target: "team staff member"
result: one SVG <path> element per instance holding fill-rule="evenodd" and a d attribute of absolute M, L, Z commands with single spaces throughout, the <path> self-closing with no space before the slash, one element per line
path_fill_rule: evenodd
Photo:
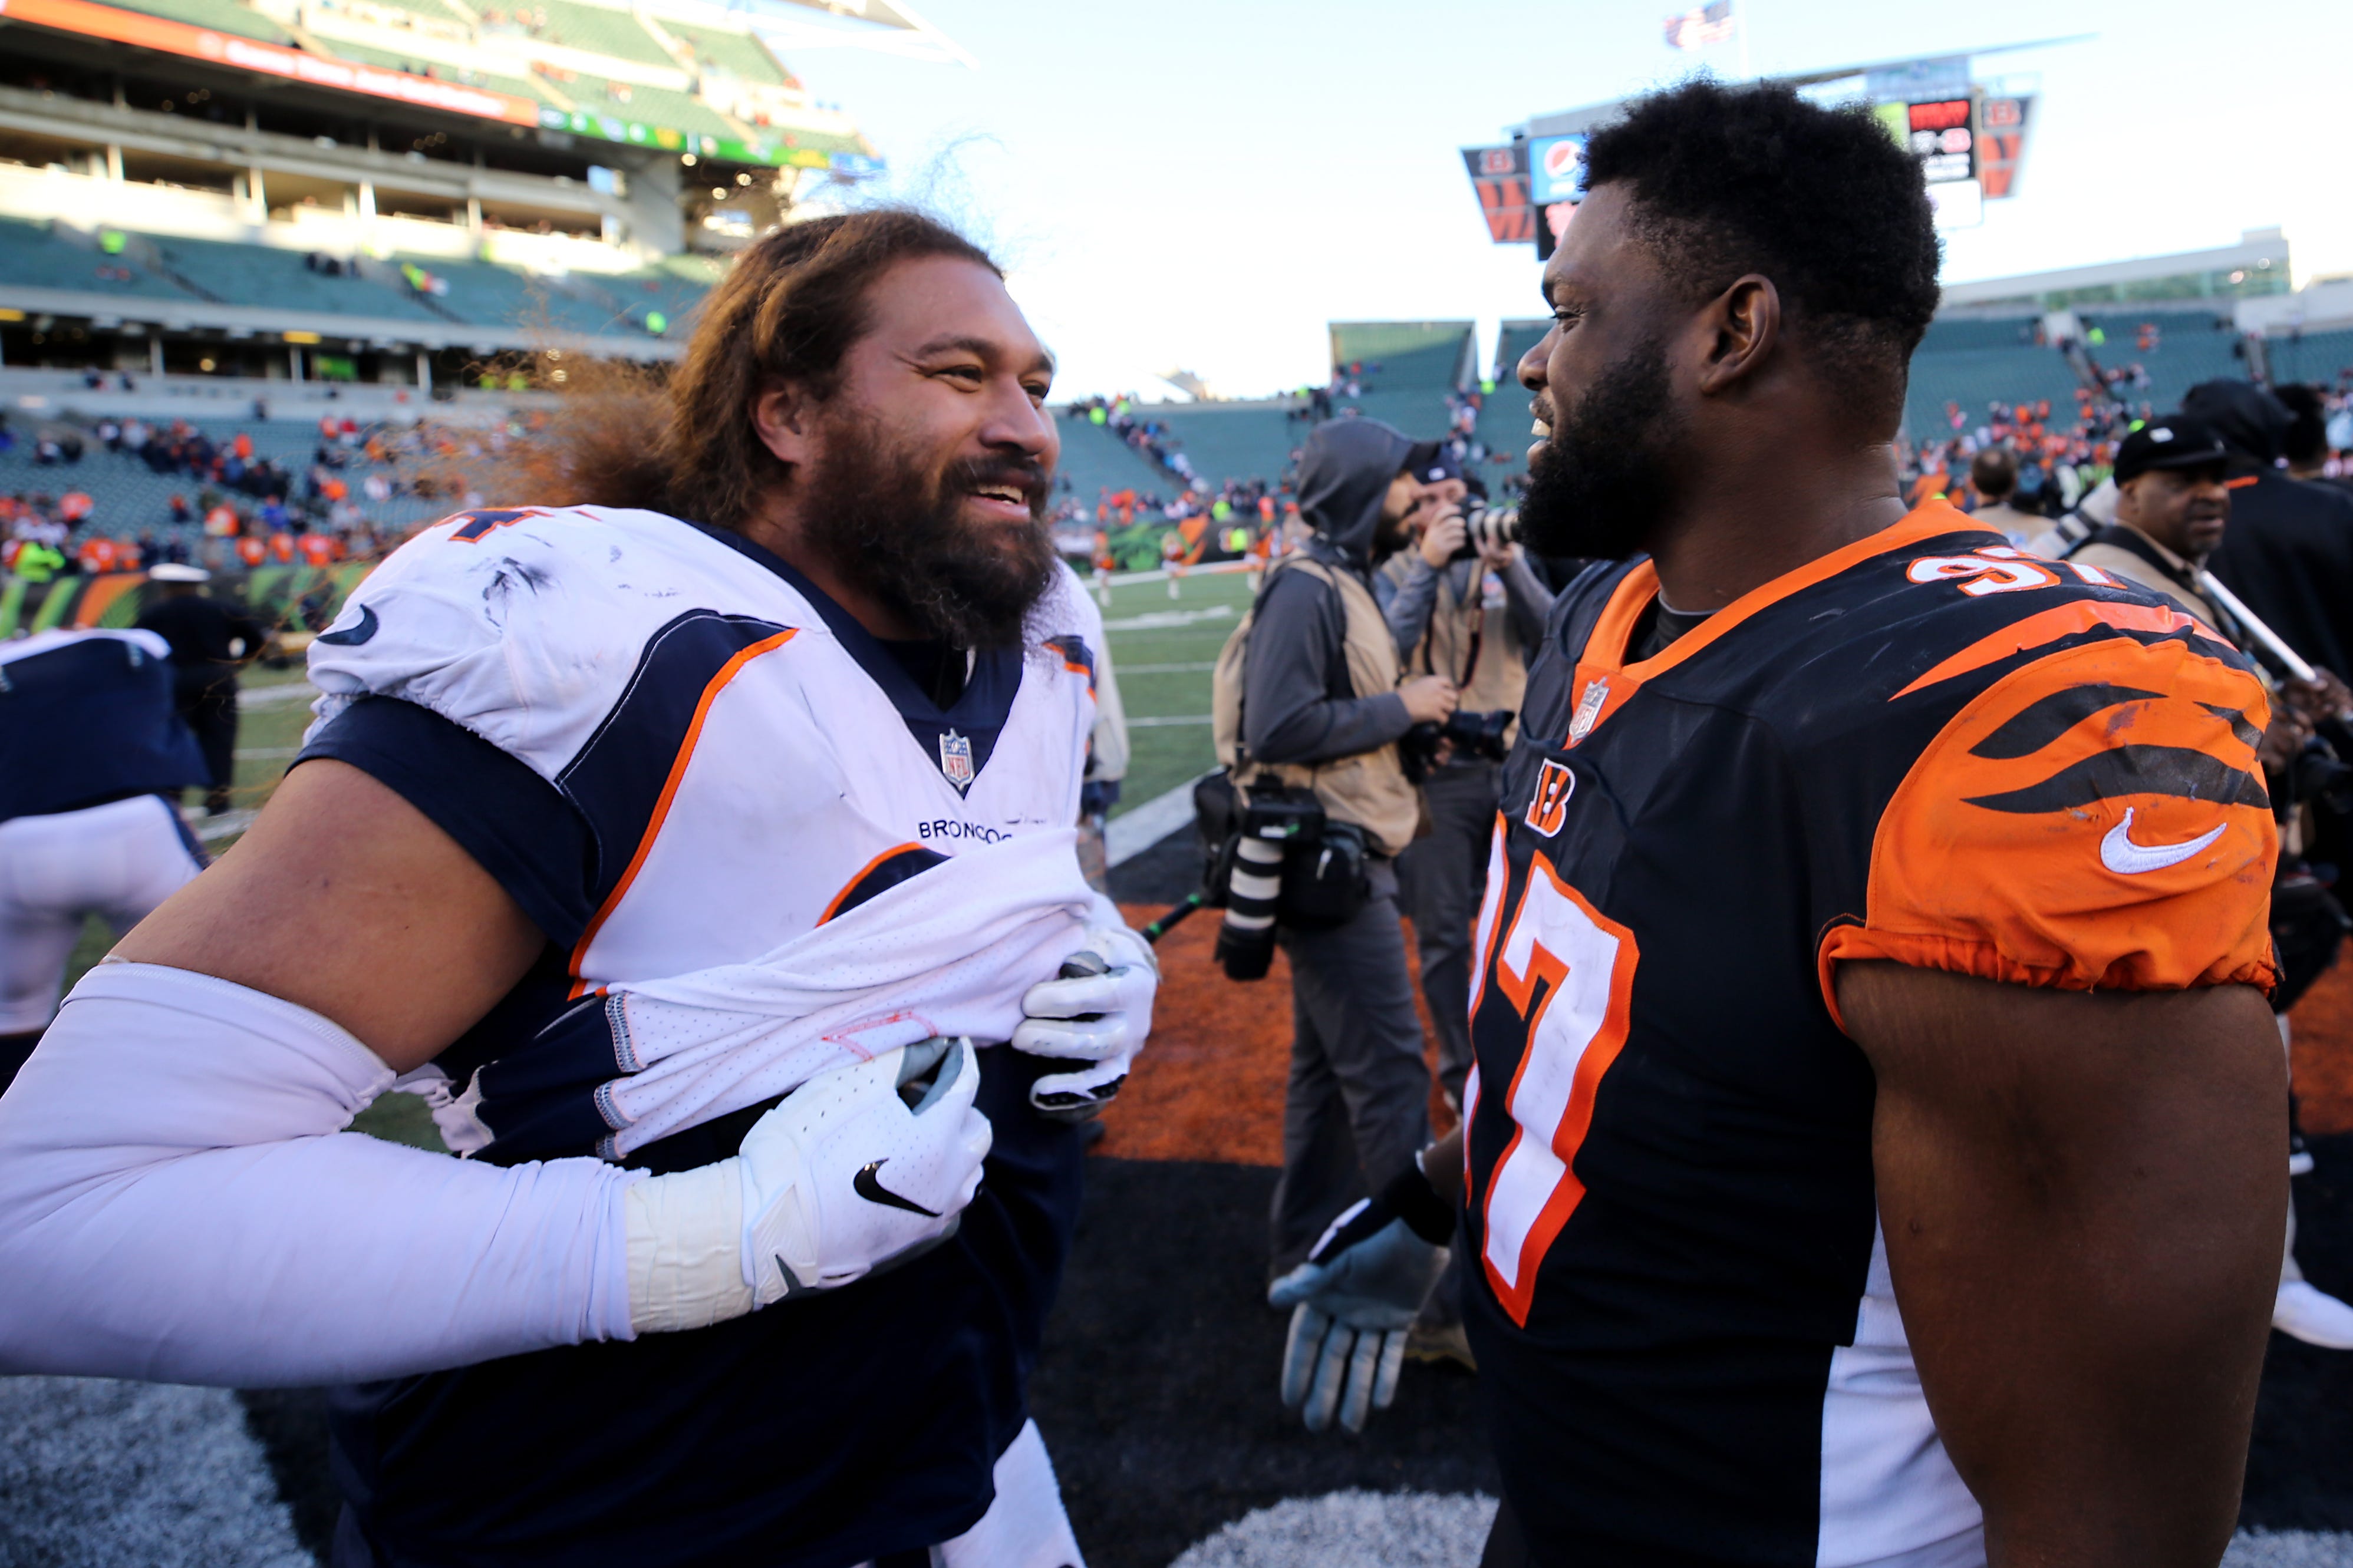
<path fill-rule="evenodd" d="M 270 632 L 258 621 L 227 606 L 203 591 L 211 573 L 201 567 L 166 563 L 151 569 L 149 580 L 163 586 L 161 596 L 140 614 L 136 626 L 159 635 L 170 646 L 179 711 L 195 735 L 206 763 L 206 812 L 216 816 L 229 809 L 237 727 L 238 668 L 260 654 Z"/>
<path fill-rule="evenodd" d="M 1384 614 L 1410 676 L 1441 676 L 1456 686 L 1461 711 L 1518 711 L 1525 684 L 1525 650 L 1538 643 L 1554 595 L 1533 574 L 1517 544 L 1482 544 L 1476 554 L 1457 559 L 1467 542 L 1466 523 L 1458 509 L 1468 492 L 1459 468 L 1437 443 L 1426 443 L 1413 453 L 1409 465 L 1443 505 L 1419 510 L 1416 547 L 1392 554 L 1375 579 Z M 1458 1110 L 1471 1059 L 1468 1023 L 1472 922 L 1479 903 L 1498 796 L 1500 764 L 1460 748 L 1452 748 L 1422 783 L 1430 829 L 1399 858 L 1397 870 L 1419 948 L 1420 985 L 1439 1039 L 1439 1079 L 1446 1099 Z"/>
<path fill-rule="evenodd" d="M 2116 521 L 2095 531 L 2066 557 L 2168 598 L 2233 647 L 2247 650 L 2250 639 L 2231 613 L 2211 597 L 2200 580 L 2206 561 L 2227 533 L 2232 499 L 2225 479 L 2227 448 L 2209 425 L 2191 416 L 2171 413 L 2126 436 L 2114 466 L 2117 488 Z M 2317 681 L 2284 680 L 2275 694 L 2281 700 L 2259 748 L 2282 821 L 2283 856 L 2274 897 L 2272 923 L 2284 977 L 2272 1000 L 2284 1036 L 2294 1000 L 2333 962 L 2342 940 L 2341 910 L 2294 852 L 2302 846 L 2305 814 L 2280 787 L 2312 734 L 2313 721 L 2348 706 L 2342 682 L 2327 673 Z M 2308 1283 L 2294 1256 L 2295 1223 L 2291 1206 L 2273 1327 L 2323 1348 L 2353 1349 L 2353 1308 Z"/>
<path fill-rule="evenodd" d="M 2183 396 L 2183 412 L 2205 419 L 2229 448 L 2227 482 L 2232 489 L 2232 526 L 2211 563 L 2215 575 L 2302 657 L 2316 667 L 2340 671 L 2353 667 L 2353 495 L 2336 486 L 2292 477 L 2279 468 L 2294 422 L 2293 414 L 2267 391 L 2245 381 L 2218 380 L 2195 385 Z"/>
<path fill-rule="evenodd" d="M 125 933 L 206 864 L 173 804 L 181 789 L 205 776 L 205 763 L 174 708 L 169 649 L 152 631 L 57 630 L 0 644 L 0 1090 L 5 1090 L 56 1012 L 69 956 L 91 913 Z"/>
<path fill-rule="evenodd" d="M 1080 1563 L 1023 1391 L 1077 1215 L 1082 1113 L 1110 1096 L 1149 1022 L 1149 952 L 1083 884 L 1073 851 L 1100 616 L 1054 552 L 1045 516 L 1059 442 L 1045 404 L 1053 365 L 983 251 L 920 214 L 880 208 L 783 228 L 738 258 L 659 402 L 593 410 L 543 492 L 597 504 L 465 512 L 419 534 L 376 570 L 311 650 L 322 721 L 248 835 L 77 987 L 0 1111 L 0 1367 L 227 1384 L 332 1383 L 338 1568 L 476 1565 L 827 1568 L 906 1557 L 966 1568 L 1064 1568 Z M 457 1160 L 336 1133 L 399 1074 L 427 1096 Z"/>
<path fill-rule="evenodd" d="M 1292 963 L 1294 1034 L 1284 1110 L 1283 1166 L 1271 1207 L 1271 1275 L 1279 1277 L 1302 1261 L 1334 1215 L 1404 1169 L 1427 1140 L 1430 1079 L 1405 962 L 1393 858 L 1411 842 L 1419 810 L 1416 789 L 1405 777 L 1396 742 L 1414 722 L 1445 719 L 1458 701 L 1452 684 L 1439 675 L 1399 681 L 1397 648 L 1369 587 L 1377 565 L 1405 544 L 1408 515 L 1424 500 L 1425 487 L 1406 468 L 1413 443 L 1380 421 L 1350 418 L 1319 425 L 1304 443 L 1297 480 L 1302 518 L 1312 533 L 1271 571 L 1253 607 L 1240 676 L 1240 754 L 1228 759 L 1239 788 L 1261 781 L 1312 789 L 1329 818 L 1362 828 L 1369 847 L 1367 898 L 1353 918 L 1335 930 L 1282 929 L 1280 939 Z"/>
<path fill-rule="evenodd" d="M 1641 101 L 1589 140 L 1587 198 L 1542 279 L 1555 325 L 1521 363 L 1539 429 L 1523 519 L 1533 550 L 1618 558 L 1564 594 L 1531 675 L 1482 919 L 1466 1141 L 1423 1160 L 1430 1182 L 1460 1190 L 1475 1273 L 1465 1296 L 1505 1490 L 1487 1563 L 1961 1565 L 1992 1563 L 2212 1568 L 2232 1535 L 2284 1225 L 2281 1055 L 2264 994 L 2274 977 L 2265 912 L 2276 838 L 2256 752 L 2267 700 L 2241 656 L 2160 600 L 2017 552 L 1939 500 L 1905 512 L 1893 458 L 1908 358 L 1937 305 L 1938 244 L 1915 166 L 1865 112 L 1815 108 L 1786 88 L 1695 82 Z M 1387 1229 L 1327 1255 L 1315 1297 L 1345 1321 L 1360 1252 L 1377 1256 Z"/>

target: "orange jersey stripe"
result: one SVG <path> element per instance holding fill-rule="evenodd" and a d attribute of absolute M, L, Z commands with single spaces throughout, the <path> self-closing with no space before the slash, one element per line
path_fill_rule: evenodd
<path fill-rule="evenodd" d="M 1890 701 L 2031 648 L 2105 625 L 2122 629 L 2169 633 L 2186 628 L 2204 635 L 2197 621 L 2180 612 L 2164 606 L 2083 601 L 2059 606 L 2022 618 L 1947 658 L 1890 698 Z"/>
<path fill-rule="evenodd" d="M 623 874 L 586 927 L 572 952 L 571 966 L 575 981 L 570 994 L 576 997 L 587 990 L 585 980 L 578 979 L 588 949 L 604 924 L 628 891 L 659 834 L 715 698 L 753 658 L 782 646 L 797 636 L 797 629 L 788 629 L 744 647 L 727 660 L 705 686 L 646 827 Z"/>

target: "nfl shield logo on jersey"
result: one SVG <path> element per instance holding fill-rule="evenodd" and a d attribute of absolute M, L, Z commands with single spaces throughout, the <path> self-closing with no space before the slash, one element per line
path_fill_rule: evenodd
<path fill-rule="evenodd" d="M 968 789 L 975 778 L 972 746 L 969 739 L 950 729 L 942 733 L 938 742 L 941 769 L 947 780 L 961 791 Z"/>

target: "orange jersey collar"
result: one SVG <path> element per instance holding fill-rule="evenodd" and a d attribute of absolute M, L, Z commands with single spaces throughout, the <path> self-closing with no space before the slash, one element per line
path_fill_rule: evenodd
<path fill-rule="evenodd" d="M 1577 715 L 1566 743 L 1573 746 L 1619 709 L 1646 681 L 1676 668 L 1764 609 L 1868 559 L 1955 531 L 1989 531 L 1938 495 L 1925 501 L 1894 524 L 1838 548 L 1753 589 L 1650 658 L 1627 665 L 1625 655 L 1637 622 L 1659 592 L 1654 563 L 1643 559 L 1620 581 L 1588 637 L 1577 668 Z M 1601 696 L 1592 696 L 1598 681 Z"/>

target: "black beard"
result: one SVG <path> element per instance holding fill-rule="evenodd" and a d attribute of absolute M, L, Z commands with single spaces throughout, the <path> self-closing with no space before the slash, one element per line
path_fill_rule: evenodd
<path fill-rule="evenodd" d="M 1673 413 L 1663 343 L 1652 339 L 1616 361 L 1570 407 L 1556 406 L 1557 424 L 1532 465 L 1520 514 L 1524 540 L 1531 552 L 1546 556 L 1622 560 L 1643 551 L 1657 532 L 1674 495 L 1671 451 L 1681 425 Z"/>
<path fill-rule="evenodd" d="M 983 649 L 1019 647 L 1028 613 L 1050 584 L 1058 559 L 1046 519 L 1050 477 L 1041 463 L 1008 453 L 959 461 L 934 476 L 912 454 L 893 448 L 880 421 L 848 412 L 838 421 L 828 460 L 807 476 L 807 537 L 845 579 L 913 625 L 923 637 L 942 639 L 954 647 Z M 999 538 L 995 525 L 978 529 L 962 520 L 961 508 L 976 489 L 1001 485 L 1017 488 L 1029 500 L 1031 522 Z"/>

